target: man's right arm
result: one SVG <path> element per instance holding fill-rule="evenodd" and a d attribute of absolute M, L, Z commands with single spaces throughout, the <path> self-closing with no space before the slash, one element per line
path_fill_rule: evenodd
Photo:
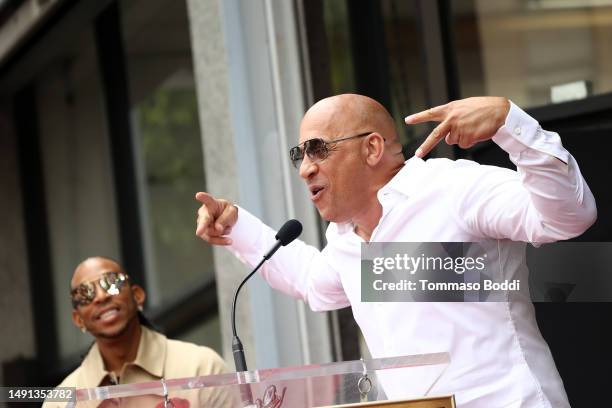
<path fill-rule="evenodd" d="M 347 307 L 349 303 L 337 272 L 328 264 L 326 253 L 298 239 L 285 247 L 280 248 L 276 254 L 262 266 L 261 275 L 273 287 L 293 297 L 304 300 L 315 311 L 323 311 Z M 260 262 L 265 252 L 271 248 L 276 242 L 275 236 L 276 232 L 247 211 L 225 200 L 218 200 L 205 193 L 198 193 L 195 198 L 203 204 L 198 211 L 198 226 L 196 234 L 211 244 L 224 245 L 242 261 L 252 268 Z"/>

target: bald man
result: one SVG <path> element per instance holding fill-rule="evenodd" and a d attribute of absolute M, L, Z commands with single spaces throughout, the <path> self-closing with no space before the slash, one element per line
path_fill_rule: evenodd
<path fill-rule="evenodd" d="M 434 120 L 440 123 L 417 150 L 414 158 L 404 161 L 391 115 L 377 102 L 364 96 L 349 94 L 323 99 L 310 108 L 301 122 L 299 144 L 290 150 L 290 157 L 310 191 L 310 197 L 323 219 L 330 221 L 326 234 L 327 246 L 321 251 L 298 240 L 281 250 L 261 269 L 261 275 L 275 288 L 307 302 L 313 311 L 324 311 L 350 306 L 374 358 L 448 351 L 451 355 L 451 365 L 429 394 L 455 394 L 459 407 L 569 407 L 566 395 L 549 349 L 538 329 L 527 289 L 509 296 L 507 302 L 474 303 L 408 302 L 369 303 L 361 301 L 360 248 L 362 242 L 460 242 L 497 241 L 501 264 L 515 275 L 526 276 L 526 267 L 521 261 L 525 242 L 542 243 L 566 239 L 582 234 L 596 219 L 595 201 L 572 156 L 563 148 L 558 134 L 542 130 L 537 121 L 503 97 L 482 97 L 460 100 L 406 117 L 408 125 Z M 224 245 L 251 267 L 259 262 L 265 250 L 275 242 L 275 232 L 244 209 L 200 191 L 196 197 L 202 204 L 198 211 L 196 234 L 211 244 Z M 422 159 L 440 140 L 466 148 L 490 138 L 508 154 L 518 171 L 477 164 L 468 160 Z M 396 373 L 392 376 L 382 375 L 381 381 L 389 398 L 404 397 L 418 378 Z"/>
<path fill-rule="evenodd" d="M 78 264 L 71 281 L 72 320 L 84 335 L 88 333 L 96 340 L 81 365 L 58 386 L 63 387 L 90 388 L 109 385 L 134 383 L 217 374 L 226 373 L 225 363 L 213 349 L 185 342 L 167 339 L 164 335 L 151 328 L 141 312 L 146 297 L 144 289 L 130 281 L 130 277 L 116 261 L 104 257 L 91 257 Z M 227 394 L 215 390 L 202 392 L 180 393 L 170 396 L 177 407 L 202 406 L 221 407 L 232 406 Z M 150 395 L 137 398 L 126 398 L 121 402 L 121 406 L 156 406 L 163 400 L 160 396 Z M 65 405 L 63 404 L 46 402 L 45 408 Z M 86 406 L 99 406 L 96 402 Z"/>

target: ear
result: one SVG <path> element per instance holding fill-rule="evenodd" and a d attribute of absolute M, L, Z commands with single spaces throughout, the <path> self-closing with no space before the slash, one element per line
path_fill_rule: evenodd
<path fill-rule="evenodd" d="M 84 324 L 76 309 L 73 308 L 72 311 L 72 320 L 75 326 L 80 329 L 84 327 Z"/>
<path fill-rule="evenodd" d="M 376 166 L 381 160 L 383 156 L 385 148 L 385 140 L 378 132 L 374 132 L 366 137 L 365 146 L 366 159 L 366 163 L 371 167 Z"/>
<path fill-rule="evenodd" d="M 134 284 L 130 286 L 132 290 L 132 295 L 135 301 L 138 306 L 143 306 L 146 298 L 146 294 L 144 290 L 140 285 Z"/>

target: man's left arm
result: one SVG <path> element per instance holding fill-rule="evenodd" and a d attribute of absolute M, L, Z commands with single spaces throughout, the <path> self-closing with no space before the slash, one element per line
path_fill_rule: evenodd
<path fill-rule="evenodd" d="M 480 141 L 491 139 L 509 154 L 510 159 L 517 167 L 517 172 L 490 166 L 483 166 L 479 169 L 465 168 L 465 175 L 460 171 L 454 175 L 465 180 L 472 178 L 471 188 L 467 188 L 458 205 L 458 214 L 471 230 L 485 236 L 535 242 L 546 242 L 571 238 L 584 232 L 596 219 L 596 208 L 593 196 L 582 176 L 575 160 L 563 147 L 558 134 L 543 130 L 539 123 L 505 98 L 481 97 L 456 101 L 407 118 L 407 123 L 417 123 L 434 115 L 440 124 L 422 145 L 422 149 L 429 150 L 444 137 L 448 143 L 456 143 L 463 147 L 469 147 Z"/>
<path fill-rule="evenodd" d="M 580 235 L 595 222 L 597 215 L 595 200 L 584 178 L 575 159 L 562 145 L 560 137 L 557 133 L 544 130 L 537 121 L 512 103 L 510 111 L 504 124 L 491 139 L 509 154 L 509 158 L 516 166 L 522 185 L 528 192 L 530 203 L 539 216 L 540 225 L 533 229 L 541 232 L 539 236 L 530 237 L 529 241 L 534 242 L 567 239 Z"/>

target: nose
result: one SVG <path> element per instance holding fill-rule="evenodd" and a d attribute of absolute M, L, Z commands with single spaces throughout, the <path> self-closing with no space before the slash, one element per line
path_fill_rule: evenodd
<path fill-rule="evenodd" d="M 110 296 L 107 291 L 102 288 L 98 282 L 96 282 L 95 285 L 95 295 L 94 302 L 97 303 L 104 303 Z"/>
<path fill-rule="evenodd" d="M 304 155 L 302 162 L 300 164 L 299 171 L 299 175 L 305 180 L 307 180 L 318 171 L 318 165 L 309 158 L 308 155 Z"/>

